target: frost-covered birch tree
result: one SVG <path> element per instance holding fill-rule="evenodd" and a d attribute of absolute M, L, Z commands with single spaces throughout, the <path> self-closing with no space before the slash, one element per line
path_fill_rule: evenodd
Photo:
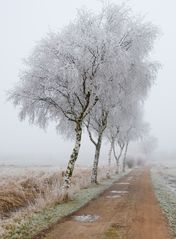
<path fill-rule="evenodd" d="M 97 183 L 98 168 L 100 153 L 102 142 L 103 134 L 105 130 L 107 125 L 108 111 L 103 108 L 103 105 L 98 105 L 102 103 L 98 102 L 98 103 L 94 109 L 93 109 L 85 123 L 88 133 L 90 139 L 93 144 L 94 144 L 95 148 L 95 153 L 93 163 L 91 178 L 91 183 Z"/>
<path fill-rule="evenodd" d="M 65 125 L 69 126 L 75 130 L 75 144 L 67 168 L 65 175 L 65 184 L 69 186 L 74 167 L 79 151 L 81 142 L 83 122 L 86 117 L 98 101 L 97 90 L 100 94 L 102 88 L 110 83 L 108 78 L 102 78 L 102 73 L 107 68 L 108 64 L 119 61 L 118 54 L 119 37 L 113 31 L 110 37 L 110 32 L 107 28 L 112 24 L 108 18 L 104 18 L 103 13 L 95 15 L 87 11 L 79 11 L 77 19 L 66 27 L 61 32 L 55 33 L 51 33 L 44 38 L 38 43 L 30 57 L 25 61 L 26 67 L 21 73 L 20 82 L 12 92 L 10 97 L 16 105 L 20 105 L 20 118 L 24 120 L 27 116 L 30 122 L 45 128 L 51 119 L 56 121 L 57 127 L 63 130 Z"/>
<path fill-rule="evenodd" d="M 67 126 L 75 130 L 75 145 L 71 154 L 65 175 L 65 184 L 67 188 L 70 184 L 70 179 L 72 175 L 76 159 L 77 159 L 80 147 L 82 134 L 83 121 L 97 103 L 98 99 L 96 94 L 97 80 L 100 70 L 104 62 L 106 52 L 104 40 L 101 35 L 101 28 L 99 23 L 97 17 L 90 13 L 81 11 L 78 15 L 77 19 L 58 33 L 51 33 L 39 42 L 35 48 L 32 54 L 26 61 L 26 67 L 21 74 L 20 81 L 16 88 L 12 92 L 10 97 L 16 105 L 20 105 L 20 118 L 24 119 L 28 116 L 30 122 L 45 128 L 51 119 L 55 121 L 58 127 L 67 133 Z"/>
<path fill-rule="evenodd" d="M 109 110 L 105 109 L 106 108 L 111 109 L 116 107 L 120 104 L 123 109 L 123 102 L 128 105 L 128 100 L 135 103 L 144 99 L 151 85 L 151 81 L 155 78 L 156 68 L 154 63 L 143 62 L 148 53 L 151 49 L 151 45 L 156 35 L 156 30 L 151 26 L 146 25 L 139 21 L 136 22 L 131 20 L 128 15 L 124 14 L 115 6 L 111 6 L 104 11 L 104 18 L 107 21 L 106 28 L 111 35 L 111 37 L 119 30 L 117 37 L 121 36 L 119 43 L 118 55 L 121 59 L 120 63 L 115 57 L 111 65 L 107 65 L 103 73 L 102 78 L 106 78 L 111 79 L 110 84 L 104 87 L 105 91 L 102 91 L 98 98 L 101 99 L 103 95 L 104 102 L 109 102 L 103 110 L 102 105 L 97 104 L 97 109 L 100 109 L 100 115 L 98 110 L 94 111 L 89 117 L 87 127 L 90 138 L 96 148 L 92 174 L 92 182 L 96 182 L 98 163 L 103 133 L 107 125 L 109 118 Z M 118 166 L 119 162 L 119 159 L 122 153 L 122 149 L 120 152 L 120 156 L 117 157 L 115 150 L 115 141 L 113 138 L 111 142 L 112 149 Z M 98 135 L 97 143 L 92 136 L 91 127 Z M 118 131 L 118 127 L 117 124 L 113 130 Z M 106 114 L 106 120 L 104 118 Z M 103 82 L 108 82 L 107 80 Z M 111 150 L 109 156 L 111 155 Z"/>
<path fill-rule="evenodd" d="M 133 114 L 130 114 L 130 119 L 129 117 L 128 122 L 124 122 L 124 123 L 119 132 L 118 137 L 118 143 L 120 148 L 121 148 L 120 144 L 122 144 L 123 145 L 124 153 L 122 160 L 122 171 L 125 172 L 126 162 L 127 154 L 130 142 L 140 140 L 146 135 L 147 135 L 149 130 L 149 126 L 148 123 L 144 122 L 143 117 L 143 113 L 141 109 L 141 104 L 139 109 L 139 105 L 133 112 Z"/>
<path fill-rule="evenodd" d="M 115 146 L 116 144 L 119 132 L 119 128 L 120 122 L 118 115 L 119 116 L 120 111 L 115 108 L 109 115 L 109 119 L 107 127 L 105 136 L 109 142 L 110 143 L 110 147 L 108 155 L 108 164 L 107 177 L 109 178 L 111 173 L 110 172 L 111 163 L 112 159 L 112 152 L 114 156 L 116 161 L 116 173 L 118 173 L 118 162 L 116 152 Z"/>
<path fill-rule="evenodd" d="M 65 184 L 66 188 L 70 186 L 70 181 L 79 152 L 81 143 L 83 123 L 99 101 L 100 97 L 106 99 L 106 91 L 116 101 L 116 95 L 115 90 L 129 86 L 134 89 L 133 93 L 143 96 L 146 92 L 146 88 L 150 85 L 149 75 L 153 77 L 155 70 L 151 66 L 151 62 L 149 62 L 147 67 L 143 67 L 143 63 L 146 66 L 146 58 L 152 47 L 157 34 L 155 27 L 138 19 L 133 19 L 125 8 L 111 4 L 103 8 L 99 14 L 94 14 L 88 11 L 79 11 L 77 18 L 62 30 L 56 33 L 51 33 L 38 42 L 33 52 L 25 62 L 25 67 L 22 72 L 20 77 L 20 81 L 11 93 L 9 98 L 20 108 L 20 120 L 24 120 L 27 116 L 30 122 L 44 128 L 52 121 L 56 122 L 56 126 L 63 133 L 74 132 L 75 142 L 65 174 Z M 142 72 L 147 77 L 141 77 Z M 138 77 L 135 76 L 138 71 Z"/>

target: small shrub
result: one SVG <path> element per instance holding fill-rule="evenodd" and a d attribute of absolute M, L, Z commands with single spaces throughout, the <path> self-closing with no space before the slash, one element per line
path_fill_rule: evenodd
<path fill-rule="evenodd" d="M 132 169 L 131 168 L 135 167 L 136 163 L 136 162 L 133 158 L 129 158 L 126 160 L 126 164 L 128 167 L 128 168 Z"/>
<path fill-rule="evenodd" d="M 140 158 L 138 158 L 136 163 L 138 167 L 139 166 L 144 166 L 145 164 L 145 160 Z"/>

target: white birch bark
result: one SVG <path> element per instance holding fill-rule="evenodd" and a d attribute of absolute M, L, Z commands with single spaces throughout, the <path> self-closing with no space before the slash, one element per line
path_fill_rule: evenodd
<path fill-rule="evenodd" d="M 115 150 L 115 144 L 113 144 L 113 152 L 116 162 L 116 174 L 120 173 L 119 172 L 119 164 L 120 160 L 124 147 L 125 146 L 120 147 L 120 151 L 118 157 Z"/>
<path fill-rule="evenodd" d="M 122 171 L 125 172 L 126 170 L 126 161 L 127 153 L 129 142 L 127 142 L 125 146 L 125 150 L 123 160 L 123 166 Z"/>
<path fill-rule="evenodd" d="M 79 152 L 81 143 L 82 131 L 82 125 L 79 121 L 76 126 L 75 132 L 76 132 L 75 146 L 74 147 L 68 163 L 67 168 L 65 173 L 64 182 L 64 188 L 69 188 L 71 183 L 71 180 L 70 180 L 72 176 L 74 168 L 75 163 L 77 159 Z"/>
<path fill-rule="evenodd" d="M 97 143 L 95 147 L 96 149 L 95 148 L 95 153 L 93 165 L 91 179 L 91 183 L 97 183 L 98 167 L 100 152 L 102 140 L 102 134 L 103 136 L 102 132 L 101 132 L 98 137 L 98 139 Z"/>
<path fill-rule="evenodd" d="M 111 142 L 108 156 L 108 170 L 106 176 L 108 178 L 110 178 L 110 170 L 112 157 L 113 143 L 114 142 Z"/>

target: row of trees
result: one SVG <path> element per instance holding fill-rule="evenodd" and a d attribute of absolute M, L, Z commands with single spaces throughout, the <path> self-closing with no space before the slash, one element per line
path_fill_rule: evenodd
<path fill-rule="evenodd" d="M 75 145 L 71 154 L 65 174 L 65 188 L 69 187 L 75 164 L 80 150 L 83 128 L 86 128 L 91 141 L 95 147 L 95 155 L 93 163 L 91 182 L 97 183 L 97 172 L 103 136 L 110 141 L 109 163 L 110 163 L 112 151 L 116 159 L 117 169 L 117 173 L 119 168 L 119 159 L 123 149 L 127 152 L 128 146 L 130 141 L 138 139 L 146 132 L 148 127 L 143 121 L 143 117 L 142 110 L 144 101 L 155 79 L 158 67 L 157 63 L 150 60 L 149 56 L 158 33 L 157 29 L 151 23 L 146 23 L 140 18 L 135 18 L 126 7 L 112 4 L 103 7 L 99 14 L 94 14 L 90 11 L 80 10 L 76 19 L 61 31 L 56 33 L 50 33 L 37 44 L 32 54 L 26 61 L 26 66 L 21 74 L 20 81 L 15 88 L 10 94 L 10 98 L 14 104 L 20 106 L 20 117 L 22 120 L 28 117 L 30 122 L 45 128 L 51 120 L 55 121 L 60 133 L 65 134 L 69 137 L 75 137 Z M 120 146 L 120 155 L 116 155 L 116 145 Z M 125 163 L 124 161 L 123 171 L 125 168 Z"/>

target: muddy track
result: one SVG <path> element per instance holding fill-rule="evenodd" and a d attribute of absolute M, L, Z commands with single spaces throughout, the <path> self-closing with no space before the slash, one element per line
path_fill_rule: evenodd
<path fill-rule="evenodd" d="M 117 182 L 97 198 L 91 201 L 86 205 L 75 213 L 61 220 L 54 226 L 37 237 L 37 238 L 52 239 L 172 239 L 171 234 L 167 222 L 155 197 L 148 168 L 140 170 L 135 170 Z M 92 218 L 86 215 L 93 215 Z M 91 222 L 89 221 L 95 219 L 95 221 Z M 83 217 L 78 217 L 83 215 Z"/>

